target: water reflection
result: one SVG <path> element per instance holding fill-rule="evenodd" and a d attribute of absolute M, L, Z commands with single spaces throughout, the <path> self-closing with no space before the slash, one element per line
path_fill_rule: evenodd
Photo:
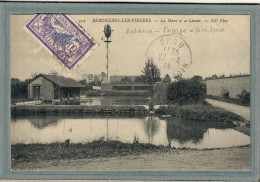
<path fill-rule="evenodd" d="M 171 117 L 166 119 L 167 121 L 167 135 L 169 139 L 173 139 L 177 140 L 181 143 L 184 143 L 188 141 L 192 141 L 193 143 L 197 143 L 201 141 L 201 139 L 203 139 L 205 132 L 208 131 L 209 128 L 222 129 L 230 128 L 231 126 L 227 124 L 223 123 L 213 123 L 199 122 L 195 122 L 185 121 L 181 119 L 173 117 Z"/>
<path fill-rule="evenodd" d="M 45 122 L 42 122 L 42 119 L 38 118 L 30 118 L 29 120 L 33 127 L 40 129 L 42 129 L 48 126 L 51 127 L 55 127 L 57 125 L 58 121 L 59 120 L 55 117 L 48 117 Z"/>
<path fill-rule="evenodd" d="M 177 148 L 195 148 L 199 149 L 212 148 L 221 148 L 235 146 L 239 146 L 246 145 L 250 144 L 250 137 L 242 133 L 232 129 L 230 125 L 223 123 L 214 123 L 196 122 L 192 122 L 186 121 L 176 118 L 167 118 L 167 135 L 171 146 Z"/>
<path fill-rule="evenodd" d="M 85 143 L 100 139 L 107 140 L 117 140 L 124 142 L 131 143 L 137 140 L 141 143 L 148 143 L 156 145 L 162 145 L 166 146 L 170 144 L 172 147 L 181 148 L 187 147 L 190 148 L 217 148 L 244 145 L 250 144 L 250 137 L 226 126 L 221 125 L 217 126 L 216 124 L 213 126 L 203 123 L 186 122 L 172 117 L 167 119 L 163 118 L 147 116 L 148 117 L 112 117 L 108 118 L 104 117 L 76 116 L 50 116 L 40 116 L 21 118 L 12 118 L 12 144 L 21 143 L 42 143 L 63 142 L 68 139 L 73 143 Z"/>
<path fill-rule="evenodd" d="M 145 134 L 146 132 L 148 143 L 154 143 L 151 141 L 154 141 L 155 135 L 158 134 L 159 128 L 162 127 L 163 129 L 167 126 L 162 122 L 160 122 L 159 118 L 150 116 L 151 117 L 146 117 L 142 123 L 143 123 L 144 130 Z"/>

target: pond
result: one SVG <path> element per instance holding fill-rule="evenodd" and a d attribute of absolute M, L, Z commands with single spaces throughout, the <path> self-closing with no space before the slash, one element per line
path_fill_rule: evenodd
<path fill-rule="evenodd" d="M 210 126 L 213 124 L 198 123 L 183 121 L 177 118 L 171 117 L 170 118 L 154 117 L 149 116 L 145 117 L 110 117 L 78 116 L 66 116 L 43 115 L 39 116 L 19 117 L 12 118 L 11 127 L 11 144 L 24 143 L 24 144 L 37 143 L 44 143 L 63 142 L 68 139 L 69 139 L 71 143 L 82 143 L 91 142 L 95 140 L 117 140 L 122 142 L 131 143 L 135 141 L 157 145 L 169 146 L 177 148 L 194 148 L 198 149 L 215 148 L 222 148 L 227 147 L 249 145 L 250 143 L 250 137 L 236 130 L 223 125 L 218 125 Z"/>

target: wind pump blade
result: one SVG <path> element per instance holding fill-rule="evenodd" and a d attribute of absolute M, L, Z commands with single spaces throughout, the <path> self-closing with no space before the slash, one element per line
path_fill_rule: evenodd
<path fill-rule="evenodd" d="M 107 39 L 111 36 L 111 28 L 109 24 L 106 24 L 104 27 L 104 33 Z"/>

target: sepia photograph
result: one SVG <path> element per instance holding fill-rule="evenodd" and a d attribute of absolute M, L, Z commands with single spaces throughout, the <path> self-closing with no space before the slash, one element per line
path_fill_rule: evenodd
<path fill-rule="evenodd" d="M 250 40 L 250 15 L 245 14 L 88 14 L 14 14 L 10 16 L 10 58 L 11 114 L 10 134 L 11 150 L 11 171 L 199 171 L 251 171 L 252 162 L 250 104 L 251 83 Z"/>

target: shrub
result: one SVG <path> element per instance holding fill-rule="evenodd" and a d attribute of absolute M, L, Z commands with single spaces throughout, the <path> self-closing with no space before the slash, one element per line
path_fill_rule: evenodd
<path fill-rule="evenodd" d="M 222 97 L 227 99 L 228 97 L 229 99 L 229 91 L 226 90 L 222 88 L 221 95 Z"/>
<path fill-rule="evenodd" d="M 12 78 L 11 81 L 11 97 L 12 99 L 19 98 L 27 98 L 27 94 L 28 94 L 27 90 L 27 86 L 28 82 L 24 81 L 20 81 L 19 79 Z"/>
<path fill-rule="evenodd" d="M 173 116 L 176 116 L 178 111 L 178 106 L 176 105 L 170 105 L 168 106 L 161 106 L 157 109 L 155 110 L 155 114 L 165 115 L 169 115 L 169 114 Z"/>
<path fill-rule="evenodd" d="M 245 90 L 244 90 L 240 93 L 242 94 L 238 94 L 237 97 L 238 102 L 242 104 L 249 104 L 250 102 L 250 93 Z"/>
<path fill-rule="evenodd" d="M 204 101 L 206 92 L 205 85 L 206 84 L 202 83 L 202 78 L 199 76 L 195 76 L 189 79 L 181 79 L 176 82 L 170 84 L 167 90 L 167 100 L 175 104 L 179 104 L 182 105 L 192 103 L 200 103 Z"/>

